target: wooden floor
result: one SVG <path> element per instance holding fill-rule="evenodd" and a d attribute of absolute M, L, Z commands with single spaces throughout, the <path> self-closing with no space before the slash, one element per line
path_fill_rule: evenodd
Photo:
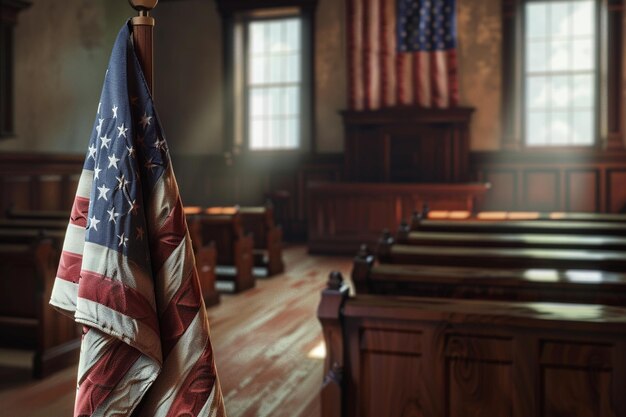
<path fill-rule="evenodd" d="M 209 310 L 212 338 L 227 411 L 229 417 L 271 416 L 276 417 L 319 417 L 319 390 L 322 379 L 321 328 L 316 318 L 316 311 L 321 291 L 325 285 L 330 270 L 341 270 L 347 277 L 351 267 L 351 260 L 347 258 L 308 256 L 304 247 L 292 247 L 285 251 L 286 273 L 276 277 L 257 280 L 256 288 L 237 295 L 224 295 L 220 305 Z M 30 380 L 29 355 L 21 353 L 0 350 L 0 417 L 66 417 L 72 415 L 75 388 L 76 368 L 69 368 L 40 381 Z"/>

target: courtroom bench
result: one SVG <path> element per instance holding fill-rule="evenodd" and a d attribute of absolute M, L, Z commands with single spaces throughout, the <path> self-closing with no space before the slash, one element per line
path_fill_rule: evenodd
<path fill-rule="evenodd" d="M 72 319 L 56 312 L 48 305 L 56 274 L 60 251 L 56 249 L 50 239 L 33 239 L 30 243 L 0 243 L 0 345 L 4 347 L 33 350 L 33 376 L 42 377 L 77 362 L 80 345 L 80 330 Z"/>
<path fill-rule="evenodd" d="M 70 211 L 56 210 L 21 210 L 10 208 L 6 212 L 6 217 L 10 219 L 31 220 L 60 220 L 69 221 Z"/>
<path fill-rule="evenodd" d="M 436 247 L 393 244 L 386 242 L 381 242 L 378 247 L 378 258 L 381 263 L 432 265 L 447 265 L 490 268 L 504 268 L 521 269 L 534 268 L 598 270 L 618 272 L 626 271 L 626 253 L 617 251 L 597 251 L 554 249 L 487 248 L 467 247 Z"/>
<path fill-rule="evenodd" d="M 574 212 L 544 212 L 522 211 L 483 211 L 474 213 L 467 211 L 441 210 L 431 210 L 427 208 L 421 212 L 415 212 L 413 216 L 418 216 L 425 219 L 436 220 L 482 220 L 486 221 L 515 220 L 534 221 L 532 220 L 553 221 L 613 222 L 622 223 L 626 223 L 626 214 L 602 213 Z"/>
<path fill-rule="evenodd" d="M 244 233 L 240 213 L 235 209 L 224 209 L 198 212 L 191 208 L 185 208 L 191 238 L 194 248 L 202 247 L 213 241 L 216 247 L 217 255 L 216 275 L 218 280 L 218 289 L 220 289 L 220 282 L 228 284 L 228 290 L 239 292 L 255 287 L 255 280 L 253 274 L 253 243 L 252 236 Z"/>
<path fill-rule="evenodd" d="M 501 247 L 516 248 L 555 249 L 626 251 L 626 237 L 616 236 L 584 235 L 550 234 L 530 234 L 522 233 L 510 234 L 492 233 L 423 231 L 410 232 L 407 228 L 401 226 L 396 236 L 396 243 L 411 245 L 439 247 L 444 246 L 465 247 L 465 246 L 486 248 L 490 247 L 497 248 Z"/>
<path fill-rule="evenodd" d="M 282 254 L 282 227 L 275 225 L 273 207 L 269 202 L 266 206 L 256 207 L 239 207 L 239 211 L 241 215 L 244 230 L 248 233 L 252 233 L 254 244 L 254 266 L 266 269 L 268 276 L 276 275 L 284 272 L 284 264 Z"/>
<path fill-rule="evenodd" d="M 498 269 L 481 267 L 431 266 L 404 264 L 377 264 L 373 255 L 365 248 L 361 249 L 355 258 L 351 276 L 357 294 L 370 294 L 493 300 L 601 304 L 607 305 L 626 306 L 626 274 L 621 273 L 588 270 L 530 269 Z"/>
<path fill-rule="evenodd" d="M 329 287 L 323 291 L 318 313 L 326 343 L 325 375 L 321 395 L 322 415 L 326 417 L 402 417 L 406 416 L 463 417 L 470 415 L 508 417 L 549 417 L 626 416 L 626 308 L 586 304 L 533 303 L 360 295 L 351 297 L 339 273 L 333 273 L 329 281 Z"/>
<path fill-rule="evenodd" d="M 551 234 L 617 236 L 626 237 L 626 223 L 612 222 L 589 222 L 538 220 L 479 220 L 435 220 L 423 219 L 413 217 L 409 231 L 448 232 L 464 233 L 529 234 Z"/>

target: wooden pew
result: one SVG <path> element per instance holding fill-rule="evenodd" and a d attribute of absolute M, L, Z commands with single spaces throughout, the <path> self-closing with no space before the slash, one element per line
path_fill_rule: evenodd
<path fill-rule="evenodd" d="M 382 242 L 378 249 L 378 259 L 383 263 L 429 265 L 447 265 L 488 268 L 509 268 L 518 269 L 539 268 L 600 270 L 618 272 L 626 271 L 626 253 L 617 251 L 600 251 L 572 250 L 541 249 L 498 248 L 462 247 L 436 247 L 393 244 Z"/>
<path fill-rule="evenodd" d="M 0 228 L 5 229 L 19 229 L 23 230 L 27 229 L 44 230 L 66 230 L 68 225 L 69 217 L 65 220 L 50 220 L 28 219 L 0 219 Z"/>
<path fill-rule="evenodd" d="M 528 303 L 359 295 L 350 297 L 339 273 L 332 275 L 327 289 L 323 291 L 318 313 L 326 343 L 325 376 L 321 393 L 322 415 L 326 417 L 376 417 L 437 416 L 461 417 L 470 416 L 551 417 L 626 416 L 626 309 L 590 304 Z"/>
<path fill-rule="evenodd" d="M 193 245 L 196 267 L 206 308 L 219 304 L 220 300 L 220 295 L 216 288 L 216 276 L 217 254 L 215 243 L 211 240 L 207 245 L 201 246 L 192 243 Z"/>
<path fill-rule="evenodd" d="M 612 222 L 585 222 L 538 220 L 533 221 L 527 220 L 523 221 L 511 220 L 494 221 L 458 220 L 426 220 L 414 217 L 410 226 L 410 231 L 439 232 L 473 233 L 520 234 L 551 234 L 617 236 L 626 237 L 626 223 Z"/>
<path fill-rule="evenodd" d="M 284 264 L 282 256 L 282 228 L 274 224 L 274 212 L 272 204 L 268 204 L 264 207 L 240 207 L 239 211 L 241 215 L 243 227 L 246 232 L 252 233 L 254 241 L 254 264 L 258 267 L 266 268 L 268 277 L 284 272 Z"/>
<path fill-rule="evenodd" d="M 77 362 L 80 345 L 80 333 L 79 328 L 72 319 L 56 312 L 48 305 L 59 259 L 59 253 L 50 239 L 34 239 L 30 243 L 14 244 L 0 243 L 0 346 L 34 350 L 33 373 L 34 377 L 43 377 L 59 369 Z"/>
<path fill-rule="evenodd" d="M 428 210 L 417 214 L 422 218 L 433 220 L 483 220 L 487 221 L 500 220 L 523 220 L 527 221 L 538 220 L 589 222 L 611 222 L 626 223 L 626 214 L 602 213 L 570 212 L 546 212 L 498 211 L 485 211 L 476 213 L 472 213 L 468 211 L 455 210 Z"/>
<path fill-rule="evenodd" d="M 374 256 L 365 248 L 361 248 L 354 260 L 352 278 L 357 294 L 368 294 L 473 299 L 517 301 L 580 303 L 626 306 L 626 274 L 600 271 L 544 269 L 501 269 L 473 267 L 408 265 L 404 264 L 376 264 Z"/>
<path fill-rule="evenodd" d="M 236 209 L 209 212 L 205 211 L 199 214 L 193 210 L 186 210 L 191 238 L 195 247 L 202 247 L 208 242 L 215 241 L 217 253 L 217 260 L 216 273 L 218 280 L 230 281 L 233 285 L 234 292 L 239 292 L 254 287 L 255 283 L 252 271 L 253 263 L 253 243 L 252 236 L 244 234 L 240 214 Z"/>
<path fill-rule="evenodd" d="M 10 207 L 6 212 L 6 217 L 10 219 L 31 220 L 58 220 L 68 222 L 70 216 L 70 212 L 66 211 L 58 210 L 17 210 Z"/>
<path fill-rule="evenodd" d="M 429 232 L 423 231 L 411 232 L 406 228 L 401 227 L 396 236 L 396 243 L 419 246 L 444 247 L 479 247 L 486 248 L 490 247 L 497 248 L 503 247 L 512 248 L 557 249 L 598 250 L 619 251 L 626 251 L 626 237 L 614 236 L 570 235 L 530 234 L 522 233 L 516 234 L 441 232 Z"/>

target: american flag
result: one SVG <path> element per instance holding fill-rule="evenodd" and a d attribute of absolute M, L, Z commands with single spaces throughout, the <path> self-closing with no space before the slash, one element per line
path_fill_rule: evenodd
<path fill-rule="evenodd" d="M 164 135 L 131 41 L 131 30 L 127 23 L 119 33 L 110 59 L 95 123 L 73 207 L 50 303 L 56 308 L 73 317 L 83 328 L 74 416 L 225 416 L 224 406 L 213 357 L 208 324 L 185 218 Z"/>
<path fill-rule="evenodd" d="M 347 0 L 349 87 L 349 105 L 352 110 L 369 110 L 399 106 L 412 106 L 446 108 L 458 105 L 459 96 L 458 87 L 456 44 L 456 17 L 455 0 Z"/>

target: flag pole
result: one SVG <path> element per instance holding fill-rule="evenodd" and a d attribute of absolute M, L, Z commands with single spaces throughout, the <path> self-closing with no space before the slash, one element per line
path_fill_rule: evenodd
<path fill-rule="evenodd" d="M 153 28 L 155 24 L 155 19 L 149 15 L 150 11 L 157 5 L 158 0 L 128 0 L 132 7 L 139 12 L 139 15 L 132 18 L 131 23 L 133 27 L 133 38 L 135 50 L 142 68 L 149 90 L 153 95 Z"/>

